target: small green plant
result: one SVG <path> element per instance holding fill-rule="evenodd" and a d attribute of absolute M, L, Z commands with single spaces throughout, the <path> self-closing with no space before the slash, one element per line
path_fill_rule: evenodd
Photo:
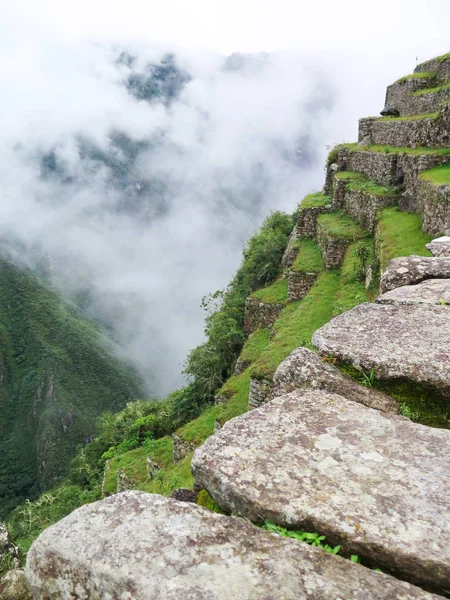
<path fill-rule="evenodd" d="M 412 410 L 411 409 L 406 403 L 401 403 L 399 406 L 399 414 L 411 420 L 412 421 L 417 421 L 421 418 L 419 413 Z"/>
<path fill-rule="evenodd" d="M 364 386 L 368 387 L 372 387 L 374 383 L 375 377 L 374 369 L 372 368 L 369 374 L 367 374 L 363 372 L 361 376 L 361 382 Z"/>
<path fill-rule="evenodd" d="M 305 542 L 310 545 L 322 548 L 328 552 L 334 554 L 338 554 L 341 548 L 340 545 L 333 547 L 325 543 L 326 538 L 327 537 L 314 532 L 292 531 L 275 524 L 269 520 L 265 520 L 263 528 L 268 531 L 276 533 L 285 537 L 293 538 L 294 539 Z"/>

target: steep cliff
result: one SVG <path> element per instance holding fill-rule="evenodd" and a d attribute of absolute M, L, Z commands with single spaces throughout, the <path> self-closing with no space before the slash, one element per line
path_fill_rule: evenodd
<path fill-rule="evenodd" d="M 158 556 L 118 574 L 112 588 L 143 598 L 182 596 L 188 598 L 237 598 L 278 597 L 281 588 L 285 598 L 432 598 L 423 588 L 444 595 L 450 586 L 448 449 L 450 445 L 450 356 L 446 345 L 450 331 L 449 287 L 450 271 L 444 240 L 430 243 L 435 235 L 450 233 L 450 134 L 449 107 L 450 55 L 432 59 L 389 87 L 382 118 L 361 119 L 358 143 L 337 146 L 327 159 L 325 190 L 306 197 L 298 208 L 295 225 L 276 274 L 265 288 L 250 287 L 241 322 L 246 339 L 231 376 L 216 385 L 214 403 L 170 436 L 152 426 L 150 436 L 135 437 L 138 422 L 131 420 L 99 462 L 104 468 L 102 494 L 113 497 L 76 512 L 43 534 L 32 548 L 27 572 L 37 598 L 60 593 L 69 585 L 78 585 L 92 599 L 111 592 L 111 581 L 101 569 L 118 562 L 120 539 L 134 540 L 145 553 L 158 546 Z M 127 488 L 166 495 L 181 487 L 202 490 L 197 501 L 213 510 L 240 515 L 275 532 L 319 546 L 310 554 L 299 541 L 287 560 L 288 546 L 234 518 L 218 516 L 189 505 L 131 492 L 112 495 Z M 24 525 L 17 510 L 10 521 L 19 542 L 38 532 Z M 225 571 L 237 584 L 226 591 L 216 583 Z M 110 536 L 110 519 L 127 534 Z M 76 552 L 63 538 L 83 540 Z M 160 419 L 176 398 L 171 397 L 156 416 Z M 279 565 L 285 566 L 284 579 L 277 576 Z M 92 545 L 90 526 L 100 543 Z M 49 560 L 53 566 L 52 577 L 46 572 Z M 372 573 L 374 566 L 391 575 Z M 216 535 L 224 542 L 219 549 L 215 545 Z M 330 553 L 352 559 L 346 563 Z M 142 587 L 150 580 L 155 584 L 151 589 Z M 105 543 L 112 551 L 103 555 Z M 364 567 L 350 564 L 363 560 Z M 127 541 L 121 551 L 129 552 Z"/>

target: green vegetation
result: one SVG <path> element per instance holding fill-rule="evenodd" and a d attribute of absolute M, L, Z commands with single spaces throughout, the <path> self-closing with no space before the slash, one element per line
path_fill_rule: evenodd
<path fill-rule="evenodd" d="M 246 363 L 251 363 L 255 361 L 259 356 L 263 350 L 267 345 L 269 341 L 270 333 L 268 329 L 260 329 L 252 333 L 245 344 L 239 357 L 240 360 Z"/>
<path fill-rule="evenodd" d="M 252 298 L 253 297 L 260 300 L 265 303 L 273 303 L 286 304 L 287 300 L 288 279 L 280 279 L 269 287 L 263 288 L 252 294 Z"/>
<path fill-rule="evenodd" d="M 432 72 L 416 72 L 418 73 L 413 73 L 409 75 L 404 76 L 397 80 L 395 83 L 400 83 L 413 79 L 427 79 L 432 80 L 437 78 L 437 77 L 436 73 Z"/>
<path fill-rule="evenodd" d="M 208 312 L 205 331 L 207 341 L 193 350 L 188 357 L 184 371 L 189 379 L 189 384 L 184 390 L 180 390 L 173 421 L 176 428 L 198 415 L 204 407 L 213 401 L 215 393 L 231 374 L 244 342 L 244 313 L 245 301 L 251 293 L 272 283 L 279 274 L 281 260 L 294 224 L 294 218 L 279 212 L 275 212 L 264 221 L 259 233 L 253 236 L 244 249 L 242 263 L 231 283 L 226 290 L 216 292 L 203 300 L 203 305 Z M 275 288 L 276 295 L 281 293 L 282 285 Z"/>
<path fill-rule="evenodd" d="M 384 271 L 388 263 L 395 257 L 406 256 L 413 254 L 425 256 L 431 256 L 431 253 L 425 248 L 425 244 L 429 243 L 434 237 L 423 232 L 420 218 L 417 214 L 400 212 L 398 207 L 390 207 L 381 211 L 376 236 L 379 247 L 380 265 L 381 271 Z"/>
<path fill-rule="evenodd" d="M 336 239 L 353 240 L 361 239 L 368 237 L 369 233 L 358 224 L 349 216 L 342 211 L 338 211 L 331 213 L 318 215 L 318 225 L 325 230 L 326 230 L 328 237 Z"/>
<path fill-rule="evenodd" d="M 302 301 L 292 302 L 282 311 L 272 330 L 272 338 L 266 348 L 251 368 L 251 376 L 260 379 L 271 379 L 278 366 L 294 349 L 300 346 L 311 347 L 311 335 L 332 317 L 333 308 L 339 289 L 339 270 L 328 270 L 320 273 L 313 287 L 308 294 Z"/>
<path fill-rule="evenodd" d="M 0 364 L 3 380 L 0 389 L 0 403 L 2 407 L 0 421 L 0 518 L 4 518 L 11 508 L 54 484 L 65 474 L 78 446 L 95 434 L 97 417 L 105 410 L 119 410 L 130 400 L 142 394 L 143 390 L 140 380 L 132 370 L 115 358 L 116 349 L 93 325 L 79 316 L 73 306 L 63 302 L 59 295 L 28 271 L 15 266 L 0 258 L 0 346 L 2 350 Z"/>
<path fill-rule="evenodd" d="M 210 494 L 206 490 L 202 490 L 198 495 L 197 500 L 197 505 L 204 507 L 213 512 L 221 514 L 225 514 L 224 513 L 214 500 Z"/>
<path fill-rule="evenodd" d="M 438 119 L 441 113 L 438 112 L 431 113 L 427 113 L 418 115 L 413 115 L 398 117 L 392 117 L 386 116 L 375 119 L 382 122 L 387 121 L 393 122 L 391 121 L 410 121 L 428 119 Z"/>
<path fill-rule="evenodd" d="M 450 162 L 444 164 L 420 173 L 419 177 L 425 181 L 429 181 L 434 185 L 450 185 Z"/>
<path fill-rule="evenodd" d="M 337 161 L 338 157 L 339 150 L 341 146 L 342 145 L 338 144 L 331 148 L 327 157 L 326 162 L 325 168 L 328 169 L 331 165 Z M 327 149 L 329 148 L 328 146 Z"/>
<path fill-rule="evenodd" d="M 359 383 L 386 393 L 397 400 L 399 408 L 399 413 L 414 421 L 433 427 L 449 429 L 450 406 L 448 400 L 435 390 L 427 386 L 400 379 L 387 381 L 376 379 L 374 371 L 366 374 L 347 364 L 340 364 L 334 358 L 329 360 L 349 376 Z"/>
<path fill-rule="evenodd" d="M 325 543 L 326 537 L 314 532 L 310 533 L 298 530 L 289 530 L 283 527 L 277 525 L 266 519 L 262 528 L 272 533 L 276 533 L 284 537 L 288 537 L 300 541 L 304 542 L 310 545 L 318 547 L 333 554 L 339 554 L 341 547 L 340 545 L 332 547 Z"/>
<path fill-rule="evenodd" d="M 317 273 L 324 269 L 324 263 L 322 255 L 314 239 L 306 238 L 301 238 L 295 243 L 299 247 L 299 251 L 293 266 L 293 270 L 298 272 L 313 273 Z"/>
<path fill-rule="evenodd" d="M 347 188 L 368 193 L 374 196 L 382 197 L 389 196 L 393 196 L 399 193 L 400 189 L 398 186 L 382 186 L 371 180 L 365 174 L 354 172 L 347 172 L 344 171 L 335 173 L 335 179 L 342 180 L 348 180 Z"/>
<path fill-rule="evenodd" d="M 365 177 L 363 173 L 346 171 L 339 171 L 334 174 L 335 179 L 340 180 L 357 180 L 364 179 L 364 176 Z"/>
<path fill-rule="evenodd" d="M 333 308 L 332 316 L 336 316 L 352 308 L 361 303 L 373 300 L 377 294 L 379 274 L 375 259 L 375 250 L 373 237 L 353 243 L 348 247 L 341 270 L 341 275 L 339 289 Z M 373 279 L 367 290 L 365 284 L 367 270 L 370 265 L 373 270 Z"/>
<path fill-rule="evenodd" d="M 446 84 L 431 88 L 427 88 L 421 89 L 411 93 L 410 95 L 413 96 L 420 96 L 439 93 L 443 91 L 450 90 L 450 84 Z"/>
<path fill-rule="evenodd" d="M 321 192 L 317 192 L 308 195 L 301 201 L 300 206 L 300 210 L 326 206 L 332 202 L 330 196 L 322 194 Z"/>

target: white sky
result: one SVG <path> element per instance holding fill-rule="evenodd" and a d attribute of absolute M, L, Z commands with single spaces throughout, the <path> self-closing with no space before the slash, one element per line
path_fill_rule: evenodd
<path fill-rule="evenodd" d="M 450 0 L 379 0 L 370 2 L 366 0 L 229 0 L 76 0 L 72 2 L 57 0 L 16 0 L 13 7 L 3 8 L 1 29 L 13 36 L 27 24 L 33 30 L 40 28 L 52 36 L 56 33 L 63 38 L 89 37 L 99 39 L 142 39 L 148 41 L 175 44 L 189 48 L 203 48 L 228 53 L 235 51 L 246 52 L 284 50 L 350 52 L 373 56 L 385 56 L 391 54 L 418 55 L 420 60 L 450 50 L 449 22 L 450 12 Z"/>

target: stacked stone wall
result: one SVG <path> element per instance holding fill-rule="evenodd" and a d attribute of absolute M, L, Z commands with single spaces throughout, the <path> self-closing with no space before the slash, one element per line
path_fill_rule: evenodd
<path fill-rule="evenodd" d="M 430 60 L 420 64 L 416 67 L 414 71 L 415 73 L 422 72 L 431 72 L 436 74 L 441 80 L 450 81 L 450 57 L 445 60 L 441 60 L 437 57 Z"/>
<path fill-rule="evenodd" d="M 339 179 L 335 178 L 333 183 L 332 190 L 333 190 L 332 195 L 332 206 L 333 210 L 338 210 L 343 208 L 345 195 L 346 191 L 346 186 L 349 180 Z"/>
<path fill-rule="evenodd" d="M 256 379 L 252 378 L 250 384 L 249 398 L 248 409 L 251 410 L 260 406 L 266 403 L 272 399 L 273 382 L 269 380 L 265 379 Z"/>
<path fill-rule="evenodd" d="M 304 209 L 300 208 L 298 215 L 297 226 L 297 231 L 298 237 L 305 237 L 314 238 L 316 237 L 317 221 L 319 215 L 330 212 L 331 210 L 331 205 L 327 206 L 315 207 Z"/>
<path fill-rule="evenodd" d="M 450 89 L 445 89 L 438 92 L 414 95 L 414 92 L 428 88 L 430 85 L 430 79 L 410 79 L 389 85 L 386 94 L 385 106 L 392 109 L 397 109 L 401 116 L 409 116 L 436 112 L 440 109 L 443 102 L 449 100 L 450 96 Z M 432 85 L 437 87 L 440 84 L 433 81 Z"/>
<path fill-rule="evenodd" d="M 298 253 L 298 248 L 295 247 L 295 244 L 299 237 L 297 224 L 296 224 L 290 236 L 288 244 L 282 258 L 282 268 L 286 269 L 292 266 Z"/>
<path fill-rule="evenodd" d="M 346 188 L 342 208 L 348 214 L 363 227 L 373 234 L 375 230 L 378 211 L 388 206 L 392 206 L 398 202 L 398 196 L 375 196 L 364 191 Z"/>
<path fill-rule="evenodd" d="M 359 141 L 364 141 L 371 144 L 380 145 L 408 147 L 424 146 L 425 147 L 448 147 L 450 138 L 450 105 L 445 105 L 441 110 L 438 118 L 425 118 L 405 120 L 398 120 L 392 119 L 386 120 L 379 120 L 375 118 L 364 118 L 359 121 Z"/>
<path fill-rule="evenodd" d="M 311 273 L 299 272 L 291 270 L 289 274 L 287 300 L 289 302 L 301 300 L 306 296 L 314 284 L 317 277 L 317 273 Z"/>
<path fill-rule="evenodd" d="M 342 148 L 339 152 L 338 162 L 340 170 L 360 172 L 366 175 L 371 179 L 382 185 L 391 185 L 395 183 L 397 166 L 397 155 L 393 154 L 364 151 L 349 152 L 348 148 Z"/>
<path fill-rule="evenodd" d="M 244 332 L 248 335 L 260 328 L 270 328 L 276 320 L 284 306 L 283 304 L 272 303 L 272 304 L 264 303 L 257 299 L 250 297 L 246 299 L 245 312 Z"/>
<path fill-rule="evenodd" d="M 325 228 L 318 224 L 317 231 L 317 243 L 322 255 L 326 268 L 339 268 L 343 261 L 347 248 L 350 243 L 350 240 L 331 238 Z"/>
<path fill-rule="evenodd" d="M 428 182 L 419 180 L 419 188 L 417 196 L 417 211 L 421 217 L 424 231 L 435 236 L 448 230 L 450 226 L 450 186 L 447 185 L 435 186 Z"/>

